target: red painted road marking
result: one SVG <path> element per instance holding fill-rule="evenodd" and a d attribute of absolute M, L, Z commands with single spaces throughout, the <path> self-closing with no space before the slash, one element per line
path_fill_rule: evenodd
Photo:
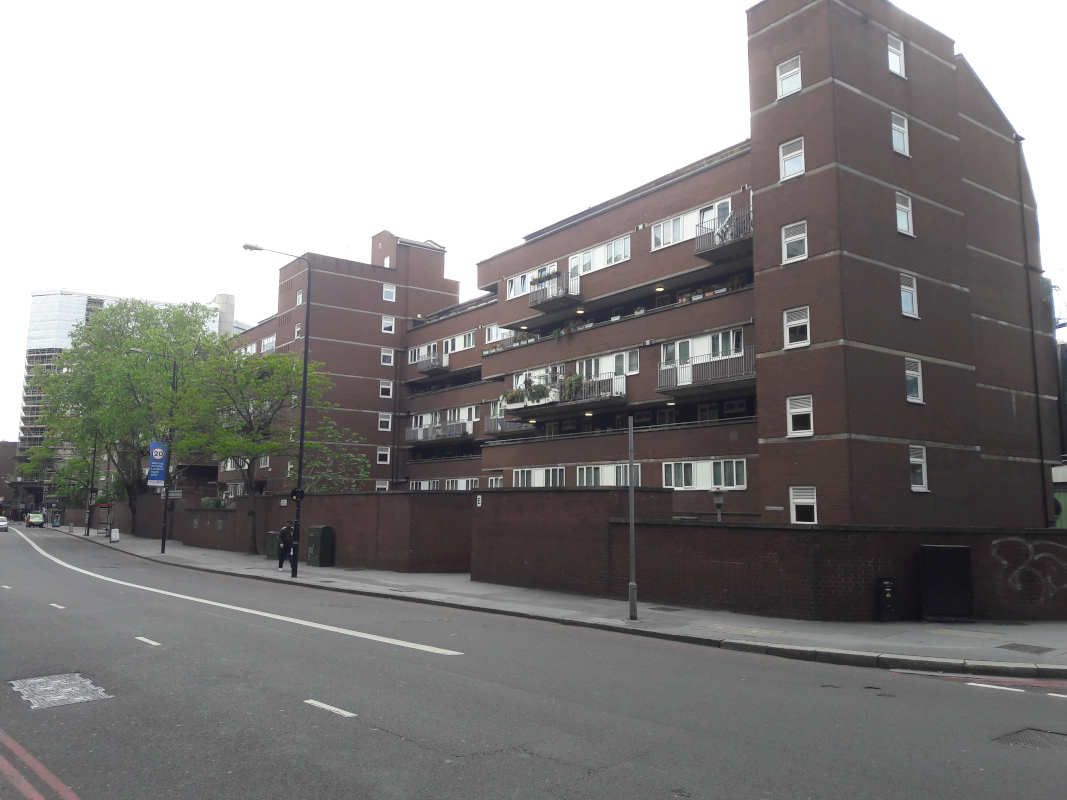
<path fill-rule="evenodd" d="M 0 743 L 8 748 L 14 756 L 24 764 L 52 789 L 61 800 L 80 800 L 77 794 L 64 783 L 23 747 L 0 728 Z"/>
<path fill-rule="evenodd" d="M 0 774 L 7 778 L 10 784 L 27 800 L 46 800 L 7 759 L 0 755 Z"/>

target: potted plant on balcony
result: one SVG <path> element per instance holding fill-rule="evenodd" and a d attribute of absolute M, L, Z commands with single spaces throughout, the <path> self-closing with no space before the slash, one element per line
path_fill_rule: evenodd
<path fill-rule="evenodd" d="M 526 392 L 521 388 L 515 388 L 504 392 L 502 396 L 504 403 L 510 405 L 521 403 L 526 399 Z"/>
<path fill-rule="evenodd" d="M 531 402 L 539 402 L 545 400 L 549 395 L 549 388 L 543 384 L 532 384 L 527 389 L 525 393 L 527 399 Z"/>
<path fill-rule="evenodd" d="M 572 400 L 578 397 L 583 381 L 583 377 L 576 373 L 565 376 L 563 383 L 562 392 L 564 400 Z"/>

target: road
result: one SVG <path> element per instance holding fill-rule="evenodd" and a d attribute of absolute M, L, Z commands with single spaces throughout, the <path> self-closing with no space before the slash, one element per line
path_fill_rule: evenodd
<path fill-rule="evenodd" d="M 996 739 L 1026 729 L 1067 733 L 1066 689 L 1045 684 L 1012 691 L 917 675 L 787 660 L 482 613 L 256 581 L 159 565 L 56 532 L 15 528 L 0 540 L 0 798 L 286 798 L 464 798 L 614 798 L 1048 798 L 1063 796 L 1067 782 L 1067 736 L 1023 734 L 1018 745 Z M 35 710 L 10 681 L 77 672 L 110 697 Z"/>

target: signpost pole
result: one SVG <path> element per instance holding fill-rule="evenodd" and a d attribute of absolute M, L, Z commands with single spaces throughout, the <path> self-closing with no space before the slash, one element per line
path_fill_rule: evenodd
<path fill-rule="evenodd" d="M 633 417 L 631 414 L 628 419 L 628 493 L 629 539 L 629 581 L 628 586 L 629 620 L 638 620 L 637 611 L 636 556 L 635 535 L 635 478 Z"/>

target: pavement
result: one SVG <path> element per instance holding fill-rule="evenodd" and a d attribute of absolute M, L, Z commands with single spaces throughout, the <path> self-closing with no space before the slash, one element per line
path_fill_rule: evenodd
<path fill-rule="evenodd" d="M 629 621 L 627 601 L 473 581 L 468 574 L 406 573 L 343 567 L 320 568 L 301 564 L 296 579 L 263 556 L 186 546 L 176 541 L 168 541 L 166 554 L 159 553 L 159 539 L 124 536 L 114 545 L 95 533 L 87 538 L 76 532 L 70 535 L 142 558 L 179 567 L 328 590 L 499 614 L 794 659 L 853 666 L 1016 677 L 1067 678 L 1067 622 L 981 622 L 948 624 L 910 621 L 890 622 L 835 622 L 787 619 L 638 602 L 638 621 Z"/>

